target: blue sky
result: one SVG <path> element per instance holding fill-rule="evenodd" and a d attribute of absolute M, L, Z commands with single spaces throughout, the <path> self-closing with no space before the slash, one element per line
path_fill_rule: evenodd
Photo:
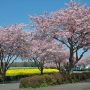
<path fill-rule="evenodd" d="M 29 18 L 30 15 L 40 15 L 44 13 L 45 12 L 51 12 L 56 11 L 65 6 L 63 5 L 71 0 L 0 0 L 0 26 L 6 26 L 12 24 L 16 24 L 21 23 L 28 24 L 30 23 Z M 90 0 L 76 0 L 78 1 L 84 4 L 84 3 L 88 5 L 89 6 L 90 6 L 90 2 L 89 2 Z"/>
<path fill-rule="evenodd" d="M 56 11 L 64 7 L 65 7 L 65 3 L 67 3 L 71 0 L 0 0 L 0 26 L 7 26 L 13 24 L 17 24 L 21 23 L 28 24 L 30 23 L 29 16 L 32 15 L 30 16 L 36 15 L 40 15 L 44 13 L 45 12 L 50 12 L 48 13 Z M 87 4 L 85 5 L 90 6 L 90 0 L 75 0 L 78 1 L 82 4 Z M 88 53 L 87 51 L 86 56 L 88 56 L 90 52 Z"/>

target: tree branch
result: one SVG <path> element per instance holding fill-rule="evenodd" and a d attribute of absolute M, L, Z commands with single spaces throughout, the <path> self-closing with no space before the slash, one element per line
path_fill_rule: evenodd
<path fill-rule="evenodd" d="M 81 57 L 78 57 L 78 53 L 76 51 L 76 61 L 73 63 L 75 64 L 79 61 L 88 50 L 87 48 L 86 50 L 84 50 L 80 56 Z M 78 50 L 77 49 L 77 51 L 78 51 Z"/>
<path fill-rule="evenodd" d="M 9 61 L 6 68 L 6 71 L 12 64 L 13 62 L 14 64 L 14 62 L 18 57 L 17 55 L 12 61 L 11 64 Z"/>
<path fill-rule="evenodd" d="M 79 61 L 83 56 L 88 50 L 89 49 L 87 49 L 85 50 L 84 50 L 78 59 Z"/>
<path fill-rule="evenodd" d="M 70 46 L 62 40 L 59 39 L 55 37 L 53 38 L 56 39 L 58 41 L 59 41 L 65 45 L 69 48 L 70 48 Z"/>

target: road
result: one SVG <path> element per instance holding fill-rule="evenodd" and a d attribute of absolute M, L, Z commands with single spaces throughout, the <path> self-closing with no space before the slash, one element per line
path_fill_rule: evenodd
<path fill-rule="evenodd" d="M 6 84 L 0 84 L 0 90 L 15 90 L 19 88 L 19 83 L 10 83 Z"/>
<path fill-rule="evenodd" d="M 31 88 L 27 89 L 19 89 L 19 83 L 5 84 L 0 84 L 0 90 L 90 90 L 90 82 L 81 82 L 83 83 L 79 83 L 67 84 L 59 85 L 46 87 L 34 89 L 29 89 Z"/>
<path fill-rule="evenodd" d="M 35 90 L 90 90 L 90 82 L 86 82 L 88 83 L 79 83 L 69 84 L 61 85 L 53 86 L 45 88 L 37 89 Z"/>

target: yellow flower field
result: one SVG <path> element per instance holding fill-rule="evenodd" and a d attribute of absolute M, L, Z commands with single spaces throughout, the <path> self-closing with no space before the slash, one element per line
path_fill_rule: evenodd
<path fill-rule="evenodd" d="M 40 70 L 37 68 L 33 69 L 27 68 L 25 69 L 11 69 L 7 70 L 6 75 L 7 76 L 11 76 L 24 75 L 29 75 L 36 74 L 40 74 Z M 59 72 L 57 69 L 44 69 L 44 73 L 52 73 Z"/>

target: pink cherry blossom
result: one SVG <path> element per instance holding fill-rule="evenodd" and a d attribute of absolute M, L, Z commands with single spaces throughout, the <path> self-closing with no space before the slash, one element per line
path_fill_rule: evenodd
<path fill-rule="evenodd" d="M 17 25 L 12 25 L 8 27 L 0 28 L 0 62 L 2 74 L 3 78 L 5 78 L 5 75 L 7 70 L 16 59 L 21 57 L 27 53 L 28 53 L 28 47 L 30 46 L 29 41 L 30 40 L 27 40 L 30 35 L 26 32 L 24 31 L 23 30 L 25 26 L 26 25 L 19 24 Z"/>
<path fill-rule="evenodd" d="M 90 8 L 85 6 L 81 5 L 78 3 L 71 1 L 65 9 L 62 9 L 47 15 L 48 16 L 44 15 L 43 15 L 35 17 L 31 17 L 31 19 L 34 25 L 36 30 L 38 33 L 39 38 L 43 39 L 47 38 L 47 40 L 50 39 L 50 40 L 54 40 L 55 41 L 56 39 L 56 42 L 61 43 L 65 45 L 66 45 L 69 50 L 70 53 L 69 58 L 68 70 L 70 71 L 79 60 L 81 60 L 81 59 L 88 50 L 89 50 L 90 46 Z M 79 56 L 79 52 L 81 49 L 82 51 Z M 75 60 L 74 58 L 75 56 Z"/>

